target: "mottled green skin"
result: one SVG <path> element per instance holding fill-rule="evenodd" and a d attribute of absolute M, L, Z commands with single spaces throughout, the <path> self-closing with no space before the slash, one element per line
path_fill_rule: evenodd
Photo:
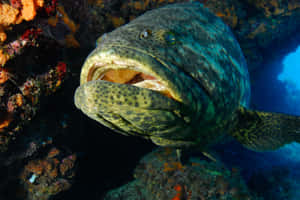
<path fill-rule="evenodd" d="M 238 44 L 230 30 L 219 18 L 215 16 L 200 4 L 188 3 L 171 5 L 148 12 L 129 23 L 105 35 L 99 42 L 98 46 L 88 57 L 82 69 L 81 76 L 81 85 L 77 90 L 75 96 L 75 105 L 90 117 L 111 128 L 124 134 L 137 135 L 152 139 L 156 144 L 164 146 L 173 146 L 196 145 L 206 146 L 217 141 L 228 131 L 232 129 L 235 114 L 240 105 L 247 106 L 250 95 L 249 78 L 245 60 Z M 116 66 L 121 60 L 130 60 L 128 66 L 132 65 L 131 60 L 141 63 L 142 68 L 147 72 L 158 77 L 167 87 L 171 89 L 177 101 L 165 97 L 157 92 L 132 86 L 100 81 L 91 81 L 86 83 L 89 72 L 95 66 Z M 147 38 L 142 38 L 140 34 L 149 29 L 151 33 Z M 168 41 L 171 36 L 172 42 Z"/>

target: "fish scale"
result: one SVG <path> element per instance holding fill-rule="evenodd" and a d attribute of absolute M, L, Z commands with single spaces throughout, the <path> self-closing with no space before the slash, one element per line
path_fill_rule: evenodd
<path fill-rule="evenodd" d="M 80 81 L 80 85 L 75 92 L 75 105 L 90 117 L 106 126 L 126 135 L 135 135 L 150 139 L 156 144 L 162 146 L 172 146 L 178 148 L 196 146 L 205 149 L 219 141 L 229 134 L 246 147 L 256 151 L 273 150 L 285 144 L 295 141 L 300 142 L 300 117 L 253 110 L 249 109 L 250 93 L 250 81 L 245 59 L 238 43 L 228 26 L 201 4 L 197 3 L 183 3 L 170 5 L 150 11 L 133 20 L 128 24 L 120 27 L 97 40 L 97 47 L 87 58 L 82 68 Z M 130 74 L 134 74 L 138 72 L 144 75 L 140 77 L 152 77 L 152 80 L 142 80 L 133 85 L 120 83 L 128 83 L 132 82 Z M 111 73 L 105 77 L 112 82 L 100 80 L 109 69 Z M 121 73 L 130 72 L 121 76 L 119 69 L 126 69 Z M 126 81 L 121 77 L 127 77 Z"/>

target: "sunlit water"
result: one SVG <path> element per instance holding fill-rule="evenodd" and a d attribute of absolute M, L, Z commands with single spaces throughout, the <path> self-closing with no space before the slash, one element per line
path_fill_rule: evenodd
<path fill-rule="evenodd" d="M 285 56 L 281 64 L 278 60 L 268 64 L 269 66 L 262 68 L 251 74 L 251 83 L 252 101 L 251 108 L 254 109 L 263 111 L 284 113 L 294 115 L 300 116 L 300 47 L 295 51 Z M 296 143 L 291 143 L 293 144 L 286 145 L 278 150 L 269 152 L 255 152 L 237 147 L 232 148 L 228 147 L 222 147 L 222 152 L 226 153 L 224 162 L 230 166 L 240 166 L 244 171 L 244 177 L 249 178 L 256 171 L 270 171 L 273 167 L 280 166 L 283 168 L 288 170 L 290 174 L 287 178 L 289 183 L 289 189 L 291 193 L 289 200 L 300 200 L 300 144 Z"/>
<path fill-rule="evenodd" d="M 286 90 L 288 94 L 285 98 L 286 103 L 288 108 L 293 114 L 300 115 L 300 45 L 295 52 L 293 52 L 286 56 L 283 62 L 283 66 L 284 66 L 282 73 L 278 75 L 278 80 L 284 83 L 285 85 Z"/>
<path fill-rule="evenodd" d="M 284 58 L 283 63 L 283 69 L 282 73 L 278 75 L 278 80 L 284 83 L 288 95 L 286 95 L 285 99 L 288 109 L 288 111 L 292 113 L 300 116 L 300 46 L 299 46 L 296 51 L 289 54 Z M 300 144 L 293 143 L 293 144 L 285 146 L 287 147 L 281 150 L 286 155 L 288 159 L 294 160 L 298 160 L 300 163 Z"/>

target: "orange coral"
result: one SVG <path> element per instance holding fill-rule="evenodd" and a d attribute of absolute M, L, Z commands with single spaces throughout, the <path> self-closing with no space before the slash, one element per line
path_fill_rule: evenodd
<path fill-rule="evenodd" d="M 6 82 L 9 78 L 9 74 L 6 69 L 0 69 L 0 84 L 2 84 Z M 1 54 L 1 49 L 0 51 L 0 56 Z"/>
<path fill-rule="evenodd" d="M 129 7 L 132 7 L 137 10 L 145 10 L 149 4 L 150 2 L 150 0 L 146 0 L 142 1 L 137 1 L 128 3 Z"/>
<path fill-rule="evenodd" d="M 29 194 L 27 195 L 33 196 L 37 194 L 35 199 L 49 199 L 49 197 L 58 193 L 61 191 L 67 190 L 71 185 L 68 179 L 74 177 L 74 163 L 76 159 L 75 154 L 69 156 L 61 159 L 62 156 L 61 151 L 54 147 L 48 152 L 48 155 L 44 158 L 36 160 L 32 160 L 28 162 L 25 166 L 23 171 L 20 175 L 21 182 L 24 184 L 25 188 Z M 1 141 L 1 135 L 0 137 L 0 143 Z"/>
<path fill-rule="evenodd" d="M 60 173 L 63 175 L 65 175 L 67 171 L 73 168 L 74 166 L 74 161 L 76 160 L 68 159 L 64 159 L 62 163 L 61 165 L 60 163 L 59 170 L 60 168 Z"/>
<path fill-rule="evenodd" d="M 19 93 L 18 93 L 10 97 L 9 98 L 9 99 L 7 103 L 7 112 L 11 113 L 15 112 L 15 111 L 17 108 L 22 106 L 24 102 L 23 96 Z"/>
<path fill-rule="evenodd" d="M 266 17 L 269 17 L 279 15 L 284 13 L 286 11 L 282 8 L 279 7 L 281 7 L 280 2 L 279 0 L 270 0 L 266 1 L 254 0 L 247 0 L 254 4 L 257 8 L 262 9 Z"/>
<path fill-rule="evenodd" d="M 186 192 L 188 191 L 187 190 L 186 186 L 182 186 L 178 184 L 174 186 L 174 190 L 177 192 L 175 196 L 171 199 L 174 200 L 190 200 L 191 198 L 191 191 Z"/>
<path fill-rule="evenodd" d="M 164 167 L 163 171 L 166 172 L 170 172 L 178 170 L 183 170 L 184 168 L 184 166 L 179 162 L 169 162 L 171 163 L 166 162 L 165 164 L 164 162 Z"/>
<path fill-rule="evenodd" d="M 52 178 L 56 178 L 58 176 L 58 172 L 57 168 L 55 168 L 49 172 L 50 177 Z"/>
<path fill-rule="evenodd" d="M 10 123 L 12 120 L 10 117 L 9 119 L 5 119 L 2 121 L 0 121 L 0 132 L 2 132 L 4 128 L 8 127 Z"/>
<path fill-rule="evenodd" d="M 50 158 L 52 158 L 59 154 L 61 152 L 56 148 L 52 148 L 49 152 L 47 157 Z"/>
<path fill-rule="evenodd" d="M 39 7 L 43 7 L 44 5 L 44 0 L 35 0 L 35 4 Z"/>
<path fill-rule="evenodd" d="M 157 6 L 162 4 L 169 3 L 173 3 L 176 1 L 174 0 L 142 0 L 140 1 L 130 1 L 128 4 L 128 6 L 134 8 L 136 10 L 145 10 L 150 6 L 150 2 L 152 4 L 158 5 Z M 125 4 L 124 6 L 126 6 Z"/>
<path fill-rule="evenodd" d="M 5 64 L 10 58 L 10 56 L 1 49 L 0 50 L 0 67 L 5 65 Z M 4 75 L 0 76 L 0 84 L 4 82 L 3 81 L 5 82 L 6 80 L 4 81 L 4 77 L 1 77 Z"/>
<path fill-rule="evenodd" d="M 36 11 L 38 7 L 42 7 L 44 5 L 44 1 L 42 0 L 21 0 L 23 8 L 21 11 L 21 18 L 27 21 L 33 20 L 34 19 L 36 15 Z"/>
<path fill-rule="evenodd" d="M 19 92 L 17 95 L 16 93 L 16 104 L 18 107 L 22 106 L 24 102 L 23 97 Z"/>
<path fill-rule="evenodd" d="M 238 18 L 235 11 L 235 7 L 233 6 L 230 8 L 226 8 L 224 12 L 222 11 L 221 13 L 220 11 L 216 13 L 217 16 L 222 18 L 225 22 L 233 28 L 235 28 L 237 26 L 238 22 Z"/>
<path fill-rule="evenodd" d="M 33 0 L 21 0 L 23 7 L 22 12 L 21 10 L 21 15 L 24 20 L 29 21 L 33 19 L 36 15 L 36 11 L 35 4 Z"/>
<path fill-rule="evenodd" d="M 21 0 L 22 8 L 23 9 L 19 10 L 8 4 L 4 4 L 0 3 L 0 42 L 4 42 L 5 41 L 7 36 L 6 35 L 4 31 L 6 29 L 10 26 L 12 25 L 21 23 L 24 20 L 28 21 L 33 20 L 36 15 L 36 11 L 39 7 L 43 7 L 44 5 L 44 0 Z"/>
<path fill-rule="evenodd" d="M 133 6 L 136 10 L 141 10 L 145 9 L 144 4 L 143 6 L 142 2 L 135 2 L 134 1 Z"/>
<path fill-rule="evenodd" d="M 125 22 L 125 21 L 122 17 L 112 16 L 111 15 L 111 19 L 114 26 L 116 28 L 124 24 Z"/>
<path fill-rule="evenodd" d="M 98 6 L 102 8 L 104 7 L 104 3 L 103 0 L 93 0 L 95 1 L 89 3 L 93 3 L 97 5 L 95 6 Z"/>
<path fill-rule="evenodd" d="M 5 33 L 3 28 L 1 26 L 0 29 L 0 42 L 1 42 L 5 41 L 7 37 L 6 33 Z"/>
<path fill-rule="evenodd" d="M 19 10 L 12 7 L 8 4 L 0 4 L 0 25 L 7 26 L 8 26 L 15 23 L 17 19 L 17 15 L 19 14 Z"/>
<path fill-rule="evenodd" d="M 50 150 L 46 159 L 42 160 L 35 160 L 31 161 L 25 166 L 25 170 L 33 173 L 38 175 L 47 174 L 54 179 L 58 174 L 57 166 L 59 162 L 56 158 L 52 158 L 55 156 L 59 154 L 60 152 L 58 149 L 54 148 Z"/>
<path fill-rule="evenodd" d="M 17 19 L 17 15 L 19 14 L 19 10 L 16 9 L 7 4 L 1 4 L 0 2 L 0 42 L 4 42 L 5 41 L 7 37 L 5 32 L 3 31 L 10 25 L 15 23 Z M 1 56 L 0 58 L 0 65 L 1 63 Z"/>
<path fill-rule="evenodd" d="M 43 166 L 40 160 L 36 161 L 30 161 L 25 167 L 26 170 L 38 175 L 42 174 L 43 172 Z"/>

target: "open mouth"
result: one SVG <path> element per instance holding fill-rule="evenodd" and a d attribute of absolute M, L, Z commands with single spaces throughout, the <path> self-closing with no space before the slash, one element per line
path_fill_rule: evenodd
<path fill-rule="evenodd" d="M 114 68 L 100 67 L 94 66 L 89 70 L 87 81 L 98 80 L 102 80 L 120 84 L 125 84 L 132 85 L 137 87 L 144 88 L 156 91 L 169 98 L 175 99 L 172 94 L 170 90 L 159 80 L 155 76 L 144 73 L 135 69 L 127 68 Z"/>

